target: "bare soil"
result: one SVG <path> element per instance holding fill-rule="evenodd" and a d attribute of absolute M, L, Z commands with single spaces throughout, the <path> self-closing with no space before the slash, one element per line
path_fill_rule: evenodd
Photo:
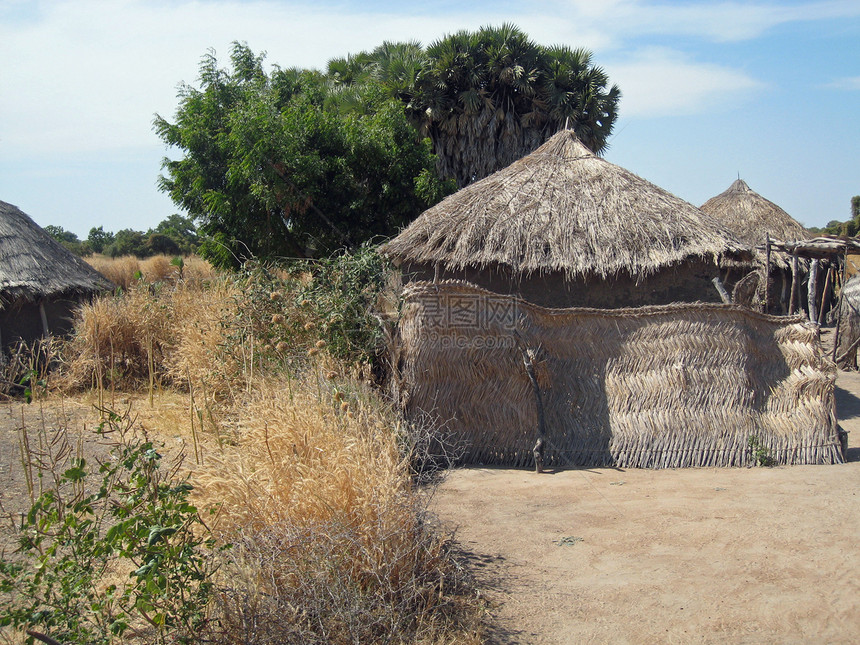
<path fill-rule="evenodd" d="M 452 471 L 437 493 L 433 510 L 456 529 L 456 537 L 476 570 L 481 592 L 488 601 L 493 641 L 501 643 L 555 644 L 565 643 L 860 643 L 860 375 L 842 372 L 837 381 L 837 407 L 841 426 L 849 431 L 849 463 L 841 465 L 736 469 L 683 469 L 671 470 L 575 469 L 537 474 L 532 471 L 475 467 Z"/>

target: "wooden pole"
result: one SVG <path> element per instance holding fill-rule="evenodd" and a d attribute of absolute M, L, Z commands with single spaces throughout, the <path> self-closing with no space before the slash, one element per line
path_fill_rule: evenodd
<path fill-rule="evenodd" d="M 720 277 L 713 277 L 712 281 L 720 296 L 724 304 L 730 304 L 731 300 L 728 294 L 719 278 Z"/>
<path fill-rule="evenodd" d="M 836 358 L 837 364 L 842 362 L 848 357 L 852 350 L 860 345 L 860 336 L 858 336 L 846 350 L 842 355 Z"/>
<path fill-rule="evenodd" d="M 766 315 L 768 313 L 769 305 L 769 294 L 770 274 L 771 252 L 771 239 L 768 232 L 766 235 L 766 259 L 764 271 L 764 303 L 763 310 Z"/>
<path fill-rule="evenodd" d="M 818 302 L 817 291 L 817 284 L 819 268 L 819 259 L 816 258 L 812 260 L 810 268 L 808 287 L 808 307 L 809 321 L 817 323 L 818 321 L 818 315 L 817 306 Z"/>
<path fill-rule="evenodd" d="M 42 324 L 43 332 L 43 337 L 48 339 L 49 335 L 49 330 L 47 318 L 46 313 L 44 306 L 44 300 L 40 300 L 39 305 L 39 310 Z"/>
<path fill-rule="evenodd" d="M 521 349 L 524 365 L 529 379 L 532 385 L 535 396 L 538 420 L 537 439 L 533 451 L 535 462 L 535 469 L 537 473 L 542 473 L 544 464 L 543 454 L 545 446 L 545 419 L 543 403 L 539 385 L 535 373 L 533 363 L 533 359 L 536 353 L 532 350 L 526 349 Z"/>
<path fill-rule="evenodd" d="M 792 257 L 792 275 L 790 299 L 789 306 L 788 315 L 793 315 L 796 301 L 796 294 L 798 290 L 797 280 L 798 268 L 798 256 L 795 250 Z"/>
<path fill-rule="evenodd" d="M 838 304 L 836 330 L 834 336 L 834 342 L 832 356 L 833 361 L 835 362 L 839 342 L 840 330 L 842 319 L 842 305 L 844 297 L 845 285 L 845 277 L 847 265 L 847 256 L 848 250 L 846 246 L 843 258 L 842 274 L 841 278 L 840 293 Z"/>
<path fill-rule="evenodd" d="M 818 324 L 821 325 L 823 321 L 825 313 L 825 304 L 828 297 L 831 286 L 833 274 L 834 272 L 832 267 L 829 267 L 827 271 L 819 309 Z"/>

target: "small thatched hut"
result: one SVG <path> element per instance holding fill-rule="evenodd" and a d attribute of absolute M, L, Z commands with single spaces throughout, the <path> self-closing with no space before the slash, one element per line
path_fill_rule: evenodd
<path fill-rule="evenodd" d="M 772 238 L 783 241 L 794 241 L 807 239 L 814 236 L 779 206 L 752 190 L 745 181 L 739 178 L 725 191 L 705 202 L 701 208 L 731 231 L 744 243 L 753 248 L 764 245 L 766 233 Z"/>
<path fill-rule="evenodd" d="M 13 205 L 0 201 L 0 347 L 5 349 L 20 341 L 31 342 L 41 337 L 68 333 L 71 329 L 73 310 L 81 301 L 100 291 L 112 288 L 111 283 L 82 260 L 66 249 L 38 226 L 31 218 Z"/>
<path fill-rule="evenodd" d="M 531 302 L 552 307 L 584 306 L 609 308 L 688 301 L 721 301 L 712 279 L 719 276 L 719 264 L 731 263 L 749 272 L 754 267 L 752 251 L 720 224 L 694 206 L 626 170 L 591 153 L 570 130 L 557 133 L 540 148 L 506 168 L 457 192 L 425 212 L 381 250 L 400 265 L 407 279 L 424 280 L 461 279 L 499 293 L 516 294 Z"/>
<path fill-rule="evenodd" d="M 738 178 L 727 190 L 705 202 L 700 208 L 734 233 L 743 243 L 757 250 L 761 266 L 765 265 L 766 243 L 767 238 L 784 242 L 792 242 L 812 238 L 812 234 L 780 207 L 752 190 L 744 180 Z M 770 256 L 770 286 L 768 294 L 769 310 L 786 314 L 791 306 L 792 257 L 782 252 L 773 252 Z M 808 309 L 806 294 L 799 292 L 795 294 L 796 309 L 802 305 Z M 808 269 L 808 262 L 802 261 L 799 269 L 805 273 Z M 756 284 L 756 289 L 763 298 L 763 285 Z M 798 265 L 794 262 L 794 272 L 798 271 Z M 795 284 L 799 283 L 796 275 Z"/>

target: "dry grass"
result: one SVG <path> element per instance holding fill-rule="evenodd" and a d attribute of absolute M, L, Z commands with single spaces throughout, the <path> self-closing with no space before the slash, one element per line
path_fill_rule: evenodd
<path fill-rule="evenodd" d="M 224 351 L 226 323 L 235 312 L 234 287 L 227 279 L 216 279 L 208 284 L 184 281 L 154 290 L 145 284 L 136 284 L 124 292 L 100 297 L 80 310 L 73 337 L 67 342 L 65 350 L 66 364 L 57 384 L 64 390 L 93 388 L 118 389 L 156 388 L 172 385 L 187 389 L 196 383 L 220 392 L 228 387 L 240 366 L 229 352 Z"/>
<path fill-rule="evenodd" d="M 136 257 L 130 256 L 126 256 L 114 259 L 106 256 L 94 255 L 85 260 L 93 267 L 117 286 L 127 290 L 134 283 L 138 281 L 135 276 L 140 270 L 140 262 Z"/>
<path fill-rule="evenodd" d="M 221 540 L 235 544 L 222 581 L 221 607 L 232 643 L 302 643 L 439 642 L 450 632 L 457 632 L 457 642 L 467 642 L 478 629 L 474 614 L 469 622 L 462 574 L 448 554 L 448 542 L 428 525 L 422 499 L 414 490 L 395 417 L 369 388 L 352 381 L 332 381 L 319 376 L 297 381 L 268 380 L 260 385 L 246 403 L 236 428 L 237 443 L 208 456 L 195 475 L 199 506 L 218 510 L 213 528 Z"/>
<path fill-rule="evenodd" d="M 185 281 L 196 282 L 215 279 L 218 274 L 208 262 L 196 256 L 183 257 L 183 267 L 172 264 L 173 257 L 164 255 L 154 256 L 142 260 L 132 256 L 113 258 L 97 254 L 85 259 L 91 266 L 122 289 L 127 290 L 142 280 L 147 283 Z"/>
<path fill-rule="evenodd" d="M 353 643 L 358 642 L 479 643 L 480 616 L 476 601 L 450 551 L 448 537 L 433 528 L 425 512 L 426 492 L 416 489 L 410 469 L 412 444 L 391 408 L 368 383 L 366 367 L 345 364 L 328 355 L 324 342 L 313 340 L 314 326 L 302 318 L 293 347 L 262 352 L 264 331 L 248 308 L 280 306 L 284 318 L 301 314 L 293 296 L 223 278 L 204 281 L 179 281 L 156 288 L 138 283 L 119 295 L 105 296 L 84 307 L 74 337 L 66 346 L 62 384 L 69 392 L 89 389 L 99 405 L 124 405 L 129 393 L 149 389 L 148 399 L 139 404 L 139 424 L 167 440 L 169 450 L 184 450 L 200 508 L 214 510 L 216 519 L 204 515 L 221 542 L 235 545 L 223 554 L 217 609 L 223 632 L 213 636 L 225 643 Z"/>

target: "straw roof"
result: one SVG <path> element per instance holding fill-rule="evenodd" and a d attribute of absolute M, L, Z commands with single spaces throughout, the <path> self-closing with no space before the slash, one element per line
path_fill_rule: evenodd
<path fill-rule="evenodd" d="M 753 247 L 764 244 L 765 235 L 769 234 L 773 238 L 785 241 L 801 240 L 811 238 L 812 234 L 780 207 L 752 190 L 744 180 L 737 179 L 727 190 L 705 202 L 700 208 L 719 221 L 745 243 Z"/>
<path fill-rule="evenodd" d="M 569 279 L 590 276 L 608 277 L 623 272 L 639 277 L 692 258 L 715 260 L 726 254 L 747 258 L 751 251 L 720 224 L 694 206 L 630 172 L 591 153 L 570 130 L 562 130 L 535 151 L 506 168 L 468 186 L 423 213 L 399 235 L 383 247 L 381 251 L 399 262 L 440 264 L 447 270 L 506 268 L 515 276 L 561 272 Z"/>
<path fill-rule="evenodd" d="M 66 249 L 43 230 L 28 216 L 13 205 L 0 201 L 0 308 L 19 300 L 32 301 L 49 297 L 83 295 L 112 288 L 111 283 L 82 260 Z"/>

